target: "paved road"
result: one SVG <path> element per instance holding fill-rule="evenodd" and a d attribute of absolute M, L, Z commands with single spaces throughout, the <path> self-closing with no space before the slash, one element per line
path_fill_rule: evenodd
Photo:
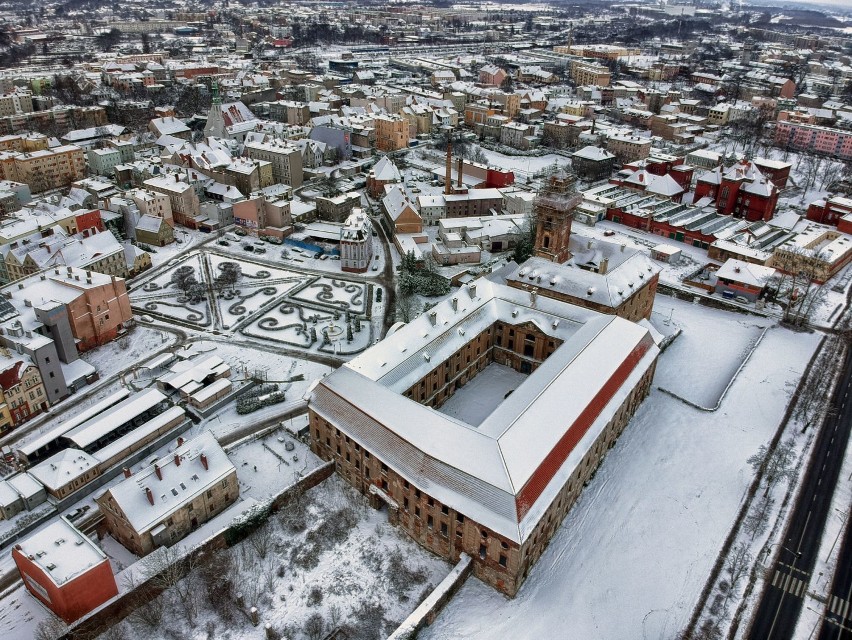
<path fill-rule="evenodd" d="M 845 535 L 839 554 L 832 585 L 828 595 L 819 640 L 852 640 L 852 526 L 847 522 Z"/>
<path fill-rule="evenodd" d="M 777 555 L 769 571 L 768 580 L 753 618 L 748 637 L 754 640 L 778 640 L 792 638 L 802 607 L 808 584 L 817 556 L 820 542 L 831 507 L 831 499 L 838 479 L 852 424 L 852 398 L 847 398 L 852 391 L 852 349 L 849 349 L 844 363 L 841 380 L 831 400 L 829 412 L 819 431 L 791 517 L 788 522 L 782 544 L 777 545 Z"/>

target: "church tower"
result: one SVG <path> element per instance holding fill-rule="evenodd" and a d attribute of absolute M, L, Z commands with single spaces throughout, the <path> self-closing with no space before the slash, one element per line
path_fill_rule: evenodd
<path fill-rule="evenodd" d="M 533 211 L 536 234 L 533 255 L 558 263 L 565 263 L 571 256 L 569 245 L 573 211 L 582 200 L 582 196 L 573 188 L 577 178 L 562 169 L 558 169 L 550 175 L 534 202 Z"/>
<path fill-rule="evenodd" d="M 212 103 L 208 115 L 207 122 L 204 129 L 204 133 L 205 137 L 215 137 L 222 138 L 226 137 L 226 129 L 221 107 L 222 104 L 218 89 L 218 84 L 215 80 L 212 84 Z"/>

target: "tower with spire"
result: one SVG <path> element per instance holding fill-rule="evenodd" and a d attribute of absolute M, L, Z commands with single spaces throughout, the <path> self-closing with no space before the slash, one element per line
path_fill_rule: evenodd
<path fill-rule="evenodd" d="M 219 93 L 218 83 L 214 81 L 211 88 L 212 98 L 212 103 L 208 115 L 207 122 L 204 129 L 204 133 L 205 137 L 215 137 L 224 138 L 226 135 L 226 127 L 221 107 L 222 103 Z"/>

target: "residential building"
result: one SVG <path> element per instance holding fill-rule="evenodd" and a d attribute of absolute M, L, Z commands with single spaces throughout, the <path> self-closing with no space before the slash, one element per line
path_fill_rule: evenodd
<path fill-rule="evenodd" d="M 391 233 L 400 234 L 423 233 L 423 221 L 417 209 L 408 199 L 404 192 L 397 184 L 388 189 L 387 193 L 382 200 L 383 209 L 387 226 Z"/>
<path fill-rule="evenodd" d="M 180 439 L 174 451 L 136 474 L 126 478 L 95 499 L 104 517 L 104 527 L 115 539 L 136 555 L 143 556 L 161 546 L 170 546 L 224 510 L 239 498 L 239 490 L 236 469 L 211 432 L 207 431 L 186 443 Z"/>
<path fill-rule="evenodd" d="M 0 154 L 0 178 L 25 183 L 30 187 L 31 192 L 36 193 L 56 189 L 70 187 L 72 183 L 85 177 L 86 173 L 86 162 L 83 150 L 79 147 L 72 145 L 66 145 L 48 149 L 22 153 L 8 152 Z"/>
<path fill-rule="evenodd" d="M 589 145 L 572 154 L 571 159 L 572 168 L 579 178 L 591 181 L 595 181 L 607 178 L 612 174 L 616 159 L 615 155 L 603 149 Z"/>
<path fill-rule="evenodd" d="M 402 177 L 398 169 L 393 162 L 388 156 L 383 156 L 370 170 L 366 180 L 368 193 L 373 199 L 381 198 L 385 192 L 385 185 L 398 183 L 402 182 Z"/>
<path fill-rule="evenodd" d="M 7 357 L 2 358 L 0 374 L 0 389 L 11 418 L 10 430 L 24 423 L 48 409 L 49 405 L 46 391 L 39 370 L 28 358 L 24 360 Z"/>
<path fill-rule="evenodd" d="M 361 203 L 361 194 L 358 192 L 341 193 L 332 197 L 318 196 L 315 201 L 316 205 L 317 217 L 322 220 L 333 222 L 341 223 L 345 221 L 356 207 L 359 207 Z"/>
<path fill-rule="evenodd" d="M 368 270 L 373 257 L 373 235 L 372 224 L 368 216 L 361 209 L 355 208 L 347 218 L 341 229 L 340 238 L 340 253 L 341 269 L 346 272 L 364 273 Z"/>
<path fill-rule="evenodd" d="M 258 160 L 271 163 L 271 170 L 274 183 L 279 184 L 285 184 L 293 188 L 301 187 L 303 180 L 302 152 L 295 146 L 287 142 L 276 140 L 265 142 L 248 141 L 245 145 L 245 156 L 254 160 Z"/>
<path fill-rule="evenodd" d="M 174 223 L 194 229 L 198 227 L 198 219 L 200 215 L 200 202 L 198 194 L 192 185 L 184 181 L 180 174 L 165 174 L 147 179 L 142 183 L 143 187 L 151 191 L 168 196 L 170 203 L 172 216 Z"/>
<path fill-rule="evenodd" d="M 634 136 L 612 135 L 607 137 L 606 146 L 607 150 L 616 156 L 618 162 L 624 164 L 638 161 L 646 159 L 650 154 L 652 142 L 649 138 Z"/>
<path fill-rule="evenodd" d="M 376 140 L 375 142 L 377 150 L 387 152 L 397 151 L 408 147 L 410 136 L 408 120 L 398 115 L 385 115 L 381 114 L 374 117 L 374 121 Z"/>
<path fill-rule="evenodd" d="M 817 153 L 841 160 L 852 160 L 852 131 L 838 129 L 808 124 L 800 124 L 792 122 L 779 120 L 776 124 L 775 135 L 775 145 L 780 148 Z"/>

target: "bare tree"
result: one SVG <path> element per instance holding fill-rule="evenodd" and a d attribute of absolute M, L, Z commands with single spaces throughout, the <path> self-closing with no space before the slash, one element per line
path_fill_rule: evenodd
<path fill-rule="evenodd" d="M 322 615 L 318 613 L 313 613 L 305 623 L 304 630 L 310 640 L 320 640 L 320 639 L 325 631 L 325 621 Z"/>
<path fill-rule="evenodd" d="M 190 553 L 185 555 L 181 554 L 177 547 L 161 547 L 143 560 L 143 573 L 153 588 L 163 591 L 169 590 L 177 599 L 191 626 L 194 626 L 199 604 L 197 576 L 193 571 L 198 565 L 196 554 Z"/>
<path fill-rule="evenodd" d="M 737 583 L 747 574 L 753 560 L 747 544 L 741 541 L 733 548 L 729 554 L 725 565 L 725 569 L 730 578 L 729 585 L 729 593 L 735 590 Z"/>
<path fill-rule="evenodd" d="M 771 489 L 782 479 L 792 479 L 795 474 L 795 441 L 790 438 L 778 444 L 772 451 L 765 445 L 761 445 L 757 453 L 747 459 L 756 474 L 763 470 L 763 476 L 766 484 L 764 496 L 768 495 Z"/>
<path fill-rule="evenodd" d="M 57 640 L 67 632 L 68 627 L 62 620 L 50 614 L 50 617 L 44 620 L 37 625 L 33 636 L 34 640 Z"/>
<path fill-rule="evenodd" d="M 263 525 L 259 527 L 249 536 L 248 541 L 260 559 L 266 559 L 272 540 L 272 530 L 271 526 Z"/>
<path fill-rule="evenodd" d="M 743 522 L 743 529 L 750 535 L 752 540 L 758 535 L 762 534 L 766 529 L 768 524 L 767 518 L 775 502 L 771 496 L 763 495 L 754 508 L 750 509 Z"/>
<path fill-rule="evenodd" d="M 805 155 L 802 159 L 800 165 L 804 179 L 804 183 L 800 185 L 803 190 L 802 197 L 802 202 L 804 202 L 808 190 L 814 186 L 817 178 L 821 172 L 824 161 L 823 157 L 812 155 Z"/>

